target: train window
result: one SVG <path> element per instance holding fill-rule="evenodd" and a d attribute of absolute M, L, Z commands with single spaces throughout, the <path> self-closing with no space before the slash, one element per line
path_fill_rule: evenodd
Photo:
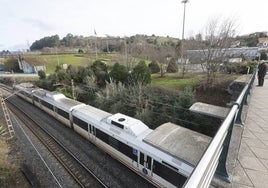
<path fill-rule="evenodd" d="M 135 161 L 137 161 L 137 156 L 135 152 L 133 152 L 137 150 L 135 150 L 131 147 L 121 142 L 119 142 L 119 151 L 121 152 L 130 158 Z"/>
<path fill-rule="evenodd" d="M 176 171 L 177 171 L 179 170 L 175 167 L 163 161 L 162 162 L 162 163 Z"/>
<path fill-rule="evenodd" d="M 109 135 L 107 135 L 107 134 L 103 132 L 98 129 L 96 129 L 96 137 L 108 144 L 109 144 Z"/>
<path fill-rule="evenodd" d="M 93 126 L 92 125 L 91 131 L 94 136 L 95 134 L 96 131 L 94 130 L 97 129 Z"/>
<path fill-rule="evenodd" d="M 112 147 L 118 150 L 122 153 L 129 157 L 130 158 L 135 161 L 137 161 L 137 150 L 136 150 L 129 146 L 119 141 L 114 138 L 103 132 L 98 129 L 96 129 L 96 137 L 98 138 L 104 142 L 108 144 Z"/>
<path fill-rule="evenodd" d="M 154 173 L 163 178 L 172 184 L 178 187 L 182 187 L 184 184 L 187 178 L 184 176 L 173 170 L 166 166 L 162 164 L 157 161 L 154 160 L 153 171 Z"/>
<path fill-rule="evenodd" d="M 111 121 L 111 123 L 117 127 L 122 128 L 120 129 L 124 129 L 124 126 L 121 124 L 114 121 Z"/>
<path fill-rule="evenodd" d="M 144 166 L 144 155 L 141 151 L 140 154 L 140 164 Z"/>
<path fill-rule="evenodd" d="M 49 109 L 53 110 L 53 106 L 47 102 L 45 101 L 40 102 L 46 107 Z"/>
<path fill-rule="evenodd" d="M 88 131 L 88 124 L 82 120 L 74 116 L 73 117 L 73 122 L 81 128 L 87 131 Z"/>
<path fill-rule="evenodd" d="M 89 129 L 90 134 L 92 129 L 91 130 L 91 125 L 90 123 L 88 127 Z"/>
<path fill-rule="evenodd" d="M 109 145 L 118 150 L 119 148 L 119 141 L 114 138 L 110 136 L 109 137 Z"/>
<path fill-rule="evenodd" d="M 147 168 L 150 169 L 151 169 L 152 159 L 150 156 L 147 156 Z"/>
<path fill-rule="evenodd" d="M 35 96 L 33 96 L 34 101 L 39 101 L 39 99 Z"/>
<path fill-rule="evenodd" d="M 58 109 L 58 114 L 67 119 L 69 119 L 69 113 L 66 112 L 59 108 Z"/>

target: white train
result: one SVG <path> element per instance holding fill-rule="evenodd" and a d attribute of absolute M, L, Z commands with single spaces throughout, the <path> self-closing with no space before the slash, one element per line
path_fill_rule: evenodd
<path fill-rule="evenodd" d="M 180 130 L 186 129 L 170 123 L 165 124 L 154 130 L 148 128 L 145 124 L 138 120 L 128 116 L 118 113 L 114 115 L 96 108 L 66 97 L 62 94 L 57 92 L 51 92 L 38 88 L 33 87 L 28 84 L 15 84 L 14 89 L 17 95 L 43 110 L 88 140 L 96 145 L 104 151 L 158 187 L 182 187 L 185 182 L 192 171 L 198 160 L 191 160 L 193 156 L 183 156 L 185 152 L 180 147 L 179 141 L 174 134 Z M 206 146 L 211 139 L 202 136 L 202 138 Z M 198 142 L 200 142 L 200 135 L 198 135 Z"/>

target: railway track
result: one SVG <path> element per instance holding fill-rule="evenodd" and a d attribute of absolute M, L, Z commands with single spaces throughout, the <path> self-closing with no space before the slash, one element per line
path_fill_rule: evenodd
<path fill-rule="evenodd" d="M 107 185 L 101 185 L 104 187 L 119 187 L 117 188 L 131 187 L 135 188 L 140 187 L 151 188 L 156 187 L 149 182 L 131 171 L 124 166 L 105 154 L 89 142 L 78 136 L 68 129 L 67 129 L 58 122 L 46 115 L 45 113 L 41 116 L 42 111 L 29 103 L 20 99 L 21 98 L 14 96 L 12 98 L 10 93 L 14 94 L 12 87 L 7 88 L 6 85 L 0 84 L 0 87 L 5 98 L 17 104 L 33 119 L 38 123 L 45 129 L 53 135 L 73 153 L 79 160 L 83 161 L 83 164 L 98 176 Z M 52 176 L 56 175 L 56 179 L 55 184 L 75 187 L 80 187 L 79 184 L 72 180 L 71 176 L 65 175 L 69 172 L 63 168 L 61 168 L 57 171 L 53 171 Z M 45 172 L 39 165 L 34 162 L 32 167 L 30 162 L 33 172 L 38 173 L 37 176 L 41 179 L 41 184 L 49 186 L 54 183 L 48 183 L 47 177 L 50 177 L 51 174 Z M 52 165 L 52 169 L 54 168 L 58 168 L 59 163 L 54 161 L 49 165 Z M 18 129 L 17 135 L 22 138 L 22 143 L 24 143 L 24 137 Z M 44 157 L 48 154 L 51 159 L 52 154 L 48 151 L 44 151 Z M 26 150 L 26 155 L 31 161 L 32 155 L 27 153 L 27 148 Z M 96 186 L 89 186 L 92 187 L 98 187 Z M 87 178 L 91 178 L 88 175 Z M 36 171 L 33 169 L 37 169 Z M 35 159 L 36 157 L 32 158 Z"/>
<path fill-rule="evenodd" d="M 107 187 L 104 182 L 101 181 L 96 175 L 81 162 L 65 147 L 53 136 L 39 125 L 39 123 L 34 120 L 27 115 L 24 111 L 15 104 L 10 101 L 8 101 L 8 105 L 10 110 L 17 115 L 20 120 L 24 123 L 51 153 L 62 165 L 75 180 L 80 187 Z"/>

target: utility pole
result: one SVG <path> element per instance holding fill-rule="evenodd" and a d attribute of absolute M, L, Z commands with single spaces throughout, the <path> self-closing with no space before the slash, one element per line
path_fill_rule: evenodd
<path fill-rule="evenodd" d="M 71 79 L 71 85 L 72 93 L 72 97 L 75 101 L 76 99 L 75 94 L 75 90 L 74 83 L 73 79 Z"/>
<path fill-rule="evenodd" d="M 184 45 L 183 47 L 184 43 L 183 45 L 184 40 L 184 36 L 185 22 L 185 17 L 186 3 L 190 2 L 188 1 L 190 0 L 183 0 L 180 2 L 184 4 L 183 19 L 183 24 L 182 33 L 181 48 L 181 62 L 183 65 L 182 74 L 182 78 L 184 78 L 185 71 L 186 61 L 185 62 L 183 58 Z"/>
<path fill-rule="evenodd" d="M 57 62 L 58 66 L 60 63 L 58 53 L 57 48 L 56 46 L 56 50 Z"/>
<path fill-rule="evenodd" d="M 124 39 L 124 43 L 125 49 L 124 48 L 125 58 L 127 69 L 129 71 L 130 71 L 130 67 L 128 61 L 127 47 L 127 43 L 126 40 L 127 40 L 125 35 Z"/>
<path fill-rule="evenodd" d="M 94 28 L 95 40 L 95 49 L 96 61 L 98 58 L 97 45 L 97 34 L 95 29 Z"/>

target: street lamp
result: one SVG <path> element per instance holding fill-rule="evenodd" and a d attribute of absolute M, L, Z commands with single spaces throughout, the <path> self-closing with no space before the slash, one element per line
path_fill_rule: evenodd
<path fill-rule="evenodd" d="M 185 15 L 186 3 L 190 2 L 188 1 L 190 0 L 182 0 L 181 3 L 184 3 L 183 19 L 183 26 L 182 33 L 181 48 L 181 63 L 183 64 L 182 77 L 184 77 L 185 69 L 185 63 L 187 62 L 184 62 L 183 57 L 183 45 L 184 35 L 185 21 Z"/>

